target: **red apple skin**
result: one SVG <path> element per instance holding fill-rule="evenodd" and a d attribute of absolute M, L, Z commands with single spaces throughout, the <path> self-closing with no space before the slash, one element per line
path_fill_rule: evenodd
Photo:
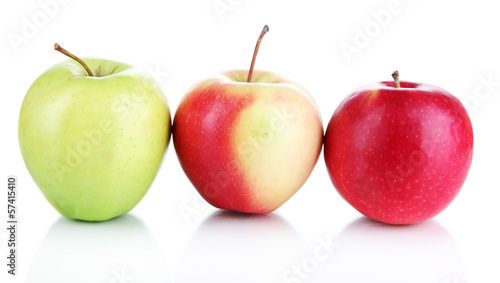
<path fill-rule="evenodd" d="M 175 149 L 182 167 L 187 176 L 200 193 L 202 197 L 216 207 L 224 208 L 225 204 L 234 203 L 243 211 L 252 211 L 245 194 L 249 189 L 243 181 L 242 172 L 234 170 L 233 153 L 230 136 L 238 113 L 252 102 L 252 98 L 248 96 L 240 97 L 228 95 L 224 95 L 224 91 L 218 91 L 222 87 L 216 84 L 211 88 L 201 89 L 186 97 L 184 101 L 179 107 L 174 118 L 175 131 L 174 138 Z M 219 187 L 228 188 L 236 188 L 225 190 L 222 194 Z M 230 206 L 234 211 L 237 207 Z M 210 103 L 212 107 L 205 106 Z M 201 95 L 204 99 L 198 99 Z M 205 117 L 212 117 L 206 120 Z"/>
<path fill-rule="evenodd" d="M 473 132 L 470 119 L 465 109 L 458 99 L 443 89 L 431 85 L 408 82 L 401 82 L 401 88 L 395 88 L 395 82 L 379 82 L 358 88 L 343 101 L 334 112 L 326 130 L 324 146 L 324 155 L 327 168 L 334 186 L 343 198 L 356 209 L 369 218 L 391 224 L 408 224 L 417 223 L 431 218 L 443 211 L 458 194 L 466 178 L 471 164 L 473 152 Z"/>
<path fill-rule="evenodd" d="M 212 205 L 218 208 L 250 213 L 264 214 L 274 211 L 291 197 L 305 182 L 315 166 L 321 152 L 323 137 L 323 128 L 321 118 L 315 102 L 303 88 L 273 73 L 261 71 L 254 71 L 252 83 L 246 83 L 247 70 L 235 70 L 211 77 L 198 83 L 189 90 L 182 100 L 175 114 L 173 126 L 173 142 L 180 164 L 190 181 L 204 199 Z M 252 131 L 258 133 L 259 124 L 274 124 L 278 127 L 268 135 L 276 137 L 264 142 L 251 141 L 247 128 L 257 129 Z M 285 114 L 287 118 L 265 115 L 281 107 L 287 109 Z M 280 124 L 280 119 L 289 119 L 284 123 Z"/>

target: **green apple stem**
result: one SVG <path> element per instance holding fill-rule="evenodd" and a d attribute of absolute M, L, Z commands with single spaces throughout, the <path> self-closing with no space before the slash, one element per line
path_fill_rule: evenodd
<path fill-rule="evenodd" d="M 67 56 L 73 59 L 82 65 L 90 76 L 94 76 L 90 69 L 89 68 L 82 60 L 65 49 L 61 47 L 58 43 L 55 43 L 54 46 L 54 50 L 58 51 Z"/>
<path fill-rule="evenodd" d="M 395 82 L 395 86 L 396 88 L 400 88 L 400 85 L 399 74 L 398 70 L 395 70 L 392 74 L 392 76 Z"/>
<path fill-rule="evenodd" d="M 264 36 L 269 30 L 269 29 L 268 25 L 265 25 L 258 39 L 255 47 L 251 64 L 248 75 L 247 81 L 248 83 L 251 82 L 253 72 L 256 58 L 261 41 Z"/>

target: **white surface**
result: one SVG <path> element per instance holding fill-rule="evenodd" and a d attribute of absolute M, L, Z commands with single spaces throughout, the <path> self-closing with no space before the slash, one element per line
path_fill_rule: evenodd
<path fill-rule="evenodd" d="M 259 1 L 229 0 L 187 1 L 105 1 L 68 1 L 53 8 L 45 23 L 41 1 L 5 1 L 0 4 L 2 105 L 1 118 L 1 179 L 11 174 L 18 175 L 19 235 L 18 276 L 6 275 L 6 229 L 0 229 L 1 282 L 288 282 L 366 282 L 500 282 L 499 207 L 500 111 L 500 70 L 499 9 L 494 1 L 389 1 Z M 338 195 L 330 182 L 322 156 L 305 186 L 287 203 L 269 216 L 237 217 L 231 214 L 213 214 L 216 210 L 201 200 L 181 170 L 171 143 L 157 178 L 141 203 L 128 216 L 101 224 L 75 223 L 62 218 L 46 201 L 28 174 L 21 157 L 17 141 L 17 119 L 23 97 L 32 82 L 46 69 L 65 58 L 51 49 L 55 41 L 78 56 L 92 56 L 123 61 L 150 70 L 159 79 L 174 111 L 186 90 L 197 81 L 212 73 L 235 68 L 248 68 L 257 36 L 265 23 L 271 27 L 263 41 L 255 67 L 280 73 L 301 83 L 316 99 L 326 126 L 336 106 L 355 87 L 372 81 L 389 80 L 393 69 L 399 69 L 402 80 L 417 81 L 438 85 L 454 94 L 468 106 L 475 133 L 474 160 L 467 180 L 461 192 L 449 208 L 431 221 L 412 226 L 394 227 L 379 224 L 363 218 Z M 345 43 L 353 45 L 359 29 L 368 28 L 373 33 L 349 59 L 342 52 L 340 46 Z M 21 36 L 26 18 L 32 23 L 35 16 L 39 26 L 17 49 L 9 42 L 13 32 Z M 6 219 L 6 188 L 0 190 L 0 219 Z M 375 15 L 389 8 L 393 13 L 380 24 L 374 24 Z M 233 6 L 220 17 L 214 8 L 214 4 Z"/>

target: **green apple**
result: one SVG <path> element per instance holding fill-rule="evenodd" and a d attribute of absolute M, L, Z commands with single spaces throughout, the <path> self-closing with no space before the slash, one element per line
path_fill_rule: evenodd
<path fill-rule="evenodd" d="M 18 132 L 21 152 L 29 172 L 45 197 L 58 212 L 68 218 L 90 221 L 103 221 L 126 213 L 136 206 L 148 190 L 157 173 L 170 139 L 170 114 L 167 101 L 159 85 L 149 76 L 130 65 L 108 60 L 88 58 L 79 59 L 56 44 L 55 49 L 76 60 L 64 61 L 52 67 L 39 76 L 29 89 L 25 97 L 20 111 Z"/>

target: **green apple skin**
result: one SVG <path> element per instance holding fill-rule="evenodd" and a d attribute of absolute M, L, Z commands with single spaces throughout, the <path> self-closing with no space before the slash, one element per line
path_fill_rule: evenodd
<path fill-rule="evenodd" d="M 167 100 L 160 87 L 153 79 L 129 65 L 109 60 L 89 58 L 82 58 L 92 71 L 96 77 L 89 76 L 83 67 L 73 60 L 63 61 L 44 72 L 30 87 L 24 99 L 20 112 L 18 130 L 20 148 L 27 169 L 45 197 L 58 212 L 67 218 L 90 221 L 104 221 L 126 213 L 136 206 L 148 190 L 158 171 L 170 139 L 171 121 Z"/>

